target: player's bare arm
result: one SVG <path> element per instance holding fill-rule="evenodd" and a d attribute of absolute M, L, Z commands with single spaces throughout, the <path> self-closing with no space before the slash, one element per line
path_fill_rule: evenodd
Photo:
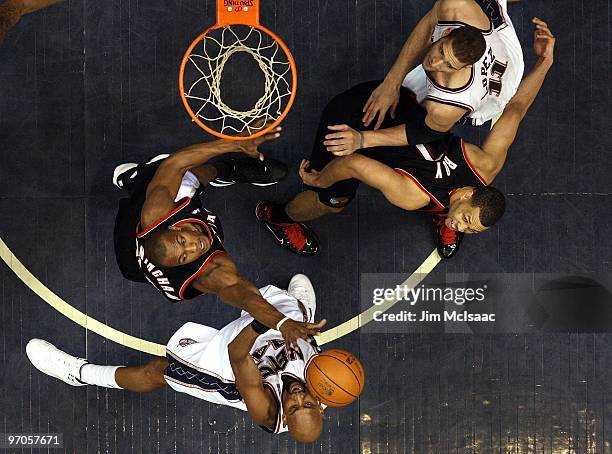
<path fill-rule="evenodd" d="M 409 211 L 416 210 L 427 206 L 430 201 L 429 197 L 422 191 L 409 179 L 401 175 L 385 164 L 359 154 L 354 154 L 349 156 L 338 158 L 331 162 L 320 172 L 315 171 L 309 168 L 309 163 L 306 159 L 302 161 L 299 173 L 305 184 L 315 187 L 328 187 L 339 181 L 354 178 L 381 191 L 387 200 L 392 204 Z"/>
<path fill-rule="evenodd" d="M 418 58 L 429 45 L 432 32 L 439 19 L 440 9 L 443 2 L 438 0 L 432 8 L 416 25 L 403 46 L 397 59 L 382 83 L 374 91 L 364 106 L 363 124 L 367 127 L 374 121 L 376 121 L 374 129 L 379 129 L 387 113 L 395 119 L 395 110 L 399 101 L 399 93 L 402 82 Z"/>
<path fill-rule="evenodd" d="M 286 317 L 263 298 L 256 286 L 239 273 L 234 262 L 225 255 L 219 255 L 213 259 L 212 266 L 208 267 L 191 285 L 197 290 L 204 293 L 214 293 L 225 303 L 249 313 L 258 321 L 269 328 L 274 329 Z M 315 324 L 286 319 L 279 328 L 288 347 L 297 344 L 298 337 L 308 341 L 309 336 L 318 335 L 319 329 L 325 325 L 325 320 Z"/>
<path fill-rule="evenodd" d="M 468 145 L 466 150 L 470 158 L 484 178 L 490 183 L 501 170 L 505 162 L 508 150 L 515 138 L 520 124 L 539 92 L 546 76 L 553 63 L 555 39 L 547 24 L 539 18 L 533 18 L 532 21 L 536 28 L 534 35 L 534 51 L 538 59 L 532 70 L 521 82 L 516 93 L 506 106 L 502 114 L 490 132 L 480 148 L 474 145 Z"/>
<path fill-rule="evenodd" d="M 429 47 L 432 33 L 436 24 L 440 21 L 458 20 L 481 29 L 486 29 L 490 26 L 488 19 L 477 4 L 472 0 L 438 0 L 431 9 L 418 23 L 408 38 L 394 64 L 382 83 L 374 90 L 364 107 L 363 124 L 367 127 L 375 120 L 374 130 L 379 129 L 387 113 L 395 119 L 395 110 L 399 101 L 399 91 L 402 83 L 407 74 L 414 66 L 418 58 Z M 437 131 L 448 131 L 448 129 L 431 128 Z"/>
<path fill-rule="evenodd" d="M 229 345 L 228 348 L 230 363 L 235 376 L 236 385 L 247 407 L 249 415 L 255 424 L 269 428 L 273 428 L 279 410 L 276 401 L 264 387 L 261 374 L 250 354 L 250 352 L 259 334 L 255 332 L 251 325 L 247 325 L 234 339 Z"/>
<path fill-rule="evenodd" d="M 464 109 L 458 107 L 427 101 L 423 104 L 427 111 L 427 115 L 423 124 L 417 124 L 401 125 L 383 129 L 358 131 L 345 124 L 328 126 L 330 133 L 326 135 L 324 143 L 327 150 L 337 156 L 343 156 L 351 154 L 360 149 L 378 147 L 415 145 L 408 140 L 407 128 L 414 128 L 413 137 L 418 137 L 418 129 L 427 128 L 438 133 L 446 133 L 468 112 Z M 430 140 L 417 142 L 422 143 Z"/>
<path fill-rule="evenodd" d="M 145 229 L 160 218 L 166 215 L 176 207 L 175 198 L 185 174 L 188 170 L 198 167 L 213 158 L 231 152 L 244 154 L 263 160 L 263 156 L 258 150 L 258 146 L 266 141 L 274 139 L 280 136 L 280 126 L 270 133 L 257 138 L 244 141 L 216 140 L 211 142 L 189 146 L 175 153 L 163 161 L 156 172 L 147 189 L 146 199 L 141 212 L 141 228 Z"/>

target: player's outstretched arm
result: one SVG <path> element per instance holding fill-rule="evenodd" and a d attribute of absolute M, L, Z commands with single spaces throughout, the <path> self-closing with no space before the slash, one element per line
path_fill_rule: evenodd
<path fill-rule="evenodd" d="M 239 273 L 234 262 L 226 256 L 219 256 L 214 259 L 215 268 L 209 273 L 196 279 L 192 284 L 196 289 L 202 292 L 213 292 L 225 303 L 245 311 L 262 324 L 271 329 L 277 329 L 278 323 L 282 322 L 279 329 L 289 349 L 291 345 L 297 345 L 298 337 L 308 341 L 310 336 L 319 335 L 319 329 L 325 325 L 325 319 L 316 324 L 296 321 L 291 319 L 283 321 L 286 317 L 262 297 L 257 287 Z"/>
<path fill-rule="evenodd" d="M 220 140 L 199 144 L 192 145 L 178 151 L 163 161 L 160 165 L 147 188 L 146 199 L 141 212 L 141 228 L 145 228 L 167 214 L 176 207 L 175 198 L 184 176 L 187 171 L 203 164 L 213 158 L 230 152 L 243 153 L 249 156 L 263 160 L 263 155 L 258 151 L 258 146 L 265 142 L 279 137 L 281 128 L 279 127 L 267 134 L 257 138 L 242 141 Z"/>
<path fill-rule="evenodd" d="M 536 97 L 553 62 L 555 38 L 549 29 L 547 24 L 535 16 L 532 20 L 536 28 L 534 36 L 534 50 L 539 59 L 533 68 L 520 84 L 516 93 L 506 106 L 502 114 L 495 124 L 482 145 L 482 153 L 477 156 L 477 160 L 487 175 L 483 175 L 488 181 L 492 181 L 501 170 L 506 159 L 508 150 L 515 138 L 520 124 Z"/>
<path fill-rule="evenodd" d="M 375 121 L 375 129 L 379 129 L 387 113 L 395 119 L 395 110 L 398 104 L 400 87 L 406 75 L 414 65 L 418 57 L 423 53 L 430 43 L 431 35 L 437 22 L 443 0 L 438 0 L 431 9 L 418 23 L 409 36 L 401 50 L 394 64 L 381 84 L 373 92 L 363 108 L 364 115 L 362 121 L 366 127 Z"/>
<path fill-rule="evenodd" d="M 271 395 L 265 391 L 261 374 L 250 354 L 250 352 L 259 334 L 248 324 L 234 339 L 228 346 L 228 350 L 230 362 L 234 374 L 237 387 L 246 404 L 249 415 L 255 424 L 269 428 L 271 428 L 274 423 L 276 415 L 275 403 Z"/>

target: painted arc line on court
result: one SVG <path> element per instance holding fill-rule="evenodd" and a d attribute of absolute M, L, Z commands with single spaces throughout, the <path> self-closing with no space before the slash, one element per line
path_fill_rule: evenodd
<path fill-rule="evenodd" d="M 165 356 L 165 346 L 135 337 L 110 327 L 89 316 L 70 305 L 49 289 L 28 270 L 11 251 L 1 237 L 0 240 L 0 255 L 3 260 L 14 273 L 35 293 L 42 299 L 59 312 L 82 327 L 110 340 L 127 347 L 157 356 Z"/>
<path fill-rule="evenodd" d="M 103 323 L 93 318 L 73 307 L 48 288 L 35 276 L 22 263 L 12 252 L 0 237 L 0 257 L 22 282 L 27 286 L 44 301 L 56 310 L 80 326 L 120 345 L 157 356 L 165 356 L 165 346 L 160 344 L 138 338 L 122 332 Z M 343 323 L 322 333 L 318 338 L 319 345 L 326 344 L 346 335 L 372 321 L 374 311 L 386 311 L 398 302 L 397 300 L 385 300 L 381 305 L 371 308 Z M 423 263 L 404 283 L 400 284 L 415 287 L 429 274 L 441 259 L 435 249 Z"/>

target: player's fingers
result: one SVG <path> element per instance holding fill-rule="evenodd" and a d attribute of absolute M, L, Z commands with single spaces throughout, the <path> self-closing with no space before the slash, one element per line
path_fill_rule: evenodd
<path fill-rule="evenodd" d="M 390 111 L 390 115 L 392 119 L 395 119 L 396 109 L 398 104 L 396 101 L 391 107 Z"/>
<path fill-rule="evenodd" d="M 364 106 L 364 107 L 362 110 L 362 112 L 366 113 L 369 111 L 370 107 L 373 103 L 373 96 L 371 95 Z"/>
<path fill-rule="evenodd" d="M 547 23 L 542 20 L 541 19 L 537 17 L 533 17 L 532 20 L 533 23 L 536 24 L 540 25 L 547 26 Z"/>
<path fill-rule="evenodd" d="M 332 125 L 328 126 L 328 129 L 336 131 L 345 131 L 350 128 L 349 126 L 345 124 L 340 124 L 342 125 Z"/>
<path fill-rule="evenodd" d="M 308 323 L 306 324 L 309 329 L 319 329 L 326 325 L 327 321 L 326 319 L 323 319 L 316 323 Z"/>
<path fill-rule="evenodd" d="M 327 147 L 327 151 L 334 152 L 341 152 L 346 150 L 346 147 L 343 145 L 337 145 L 335 146 L 329 146 Z"/>
<path fill-rule="evenodd" d="M 383 122 L 386 114 L 386 111 L 381 111 L 379 114 L 379 116 L 375 126 L 374 129 L 377 130 L 379 129 Z"/>
<path fill-rule="evenodd" d="M 342 131 L 343 132 L 339 132 L 328 134 L 325 137 L 326 140 L 337 139 L 343 138 L 346 137 L 346 132 Z"/>

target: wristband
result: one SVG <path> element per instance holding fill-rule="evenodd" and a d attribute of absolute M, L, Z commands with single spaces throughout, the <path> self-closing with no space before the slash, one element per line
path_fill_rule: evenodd
<path fill-rule="evenodd" d="M 269 328 L 256 320 L 254 320 L 251 324 L 252 329 L 258 334 L 265 334 L 269 329 Z"/>
<path fill-rule="evenodd" d="M 364 147 L 365 140 L 364 135 L 362 131 L 356 131 L 359 133 L 360 137 L 360 144 L 359 149 L 363 149 Z"/>
<path fill-rule="evenodd" d="M 288 320 L 291 319 L 287 316 L 285 317 L 277 323 L 276 328 L 277 331 L 280 331 L 281 326 Z"/>

